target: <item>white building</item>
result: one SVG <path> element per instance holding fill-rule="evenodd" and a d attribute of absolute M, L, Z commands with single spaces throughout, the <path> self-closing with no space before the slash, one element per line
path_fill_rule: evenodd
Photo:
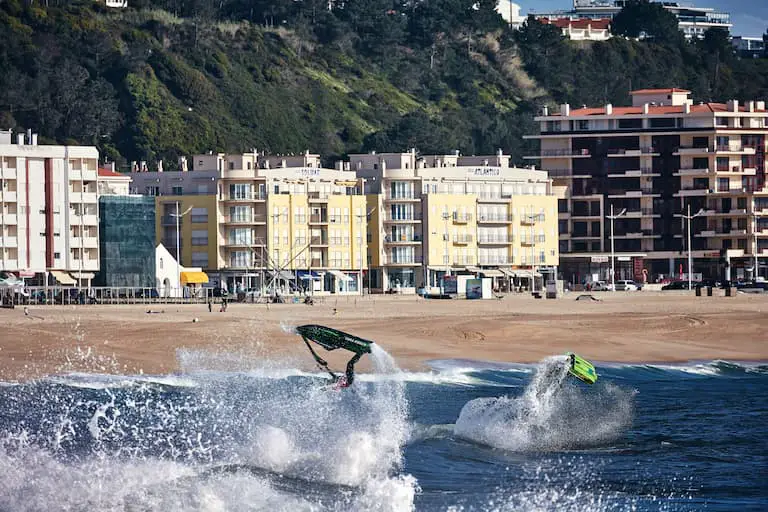
<path fill-rule="evenodd" d="M 497 4 L 496 10 L 511 27 L 516 29 L 520 28 L 525 20 L 525 17 L 520 15 L 521 6 L 509 0 L 499 0 Z"/>
<path fill-rule="evenodd" d="M 106 0 L 106 6 L 110 8 L 124 8 L 128 7 L 128 1 L 126 0 Z"/>
<path fill-rule="evenodd" d="M 97 181 L 98 149 L 91 146 L 75 146 L 37 145 L 37 134 L 18 134 L 14 143 L 11 131 L 0 131 L 0 270 L 10 271 L 24 277 L 34 278 L 33 284 L 43 284 L 49 275 L 59 283 L 67 285 L 77 284 L 88 285 L 99 265 Z"/>
<path fill-rule="evenodd" d="M 108 166 L 99 167 L 98 172 L 97 187 L 99 196 L 104 195 L 130 195 L 130 185 L 132 180 L 130 175 L 119 173 L 114 171 L 114 163 Z"/>

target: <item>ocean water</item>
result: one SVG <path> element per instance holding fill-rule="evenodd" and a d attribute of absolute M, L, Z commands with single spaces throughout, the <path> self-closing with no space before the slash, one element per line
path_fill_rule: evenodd
<path fill-rule="evenodd" d="M 158 376 L 113 376 L 94 373 L 66 374 L 26 383 L 0 383 L 0 511 L 367 511 L 547 511 L 768 510 L 768 365 L 716 361 L 682 365 L 640 365 L 596 364 L 600 377 L 593 387 L 567 376 L 563 357 L 552 357 L 533 366 L 449 360 L 432 362 L 433 372 L 403 373 L 388 354 L 379 348 L 371 354 L 376 372 L 359 376 L 352 388 L 338 392 L 328 388 L 322 375 L 297 371 L 275 362 L 229 371 L 219 369 L 227 354 L 186 353 L 181 374 Z M 206 361 L 216 359 L 216 370 L 206 370 Z"/>

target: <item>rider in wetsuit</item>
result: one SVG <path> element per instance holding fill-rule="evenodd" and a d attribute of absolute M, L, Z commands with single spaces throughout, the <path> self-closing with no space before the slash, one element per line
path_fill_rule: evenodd
<path fill-rule="evenodd" d="M 354 380 L 354 366 L 358 360 L 362 357 L 363 353 L 357 353 L 351 358 L 347 364 L 345 374 L 341 376 L 334 376 L 334 383 L 336 388 L 345 388 L 351 386 Z"/>

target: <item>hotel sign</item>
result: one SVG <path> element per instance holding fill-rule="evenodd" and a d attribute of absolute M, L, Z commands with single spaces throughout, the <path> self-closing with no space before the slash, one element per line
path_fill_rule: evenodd
<path fill-rule="evenodd" d="M 300 177 L 314 177 L 320 175 L 320 168 L 304 167 L 295 169 L 295 174 Z"/>
<path fill-rule="evenodd" d="M 500 167 L 477 167 L 468 169 L 468 174 L 472 176 L 500 176 Z"/>

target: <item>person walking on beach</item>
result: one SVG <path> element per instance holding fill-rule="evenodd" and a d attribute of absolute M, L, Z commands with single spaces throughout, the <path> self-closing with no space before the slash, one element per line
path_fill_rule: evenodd
<path fill-rule="evenodd" d="M 212 312 L 212 301 L 213 300 L 209 299 L 207 304 L 209 313 L 210 312 Z"/>

